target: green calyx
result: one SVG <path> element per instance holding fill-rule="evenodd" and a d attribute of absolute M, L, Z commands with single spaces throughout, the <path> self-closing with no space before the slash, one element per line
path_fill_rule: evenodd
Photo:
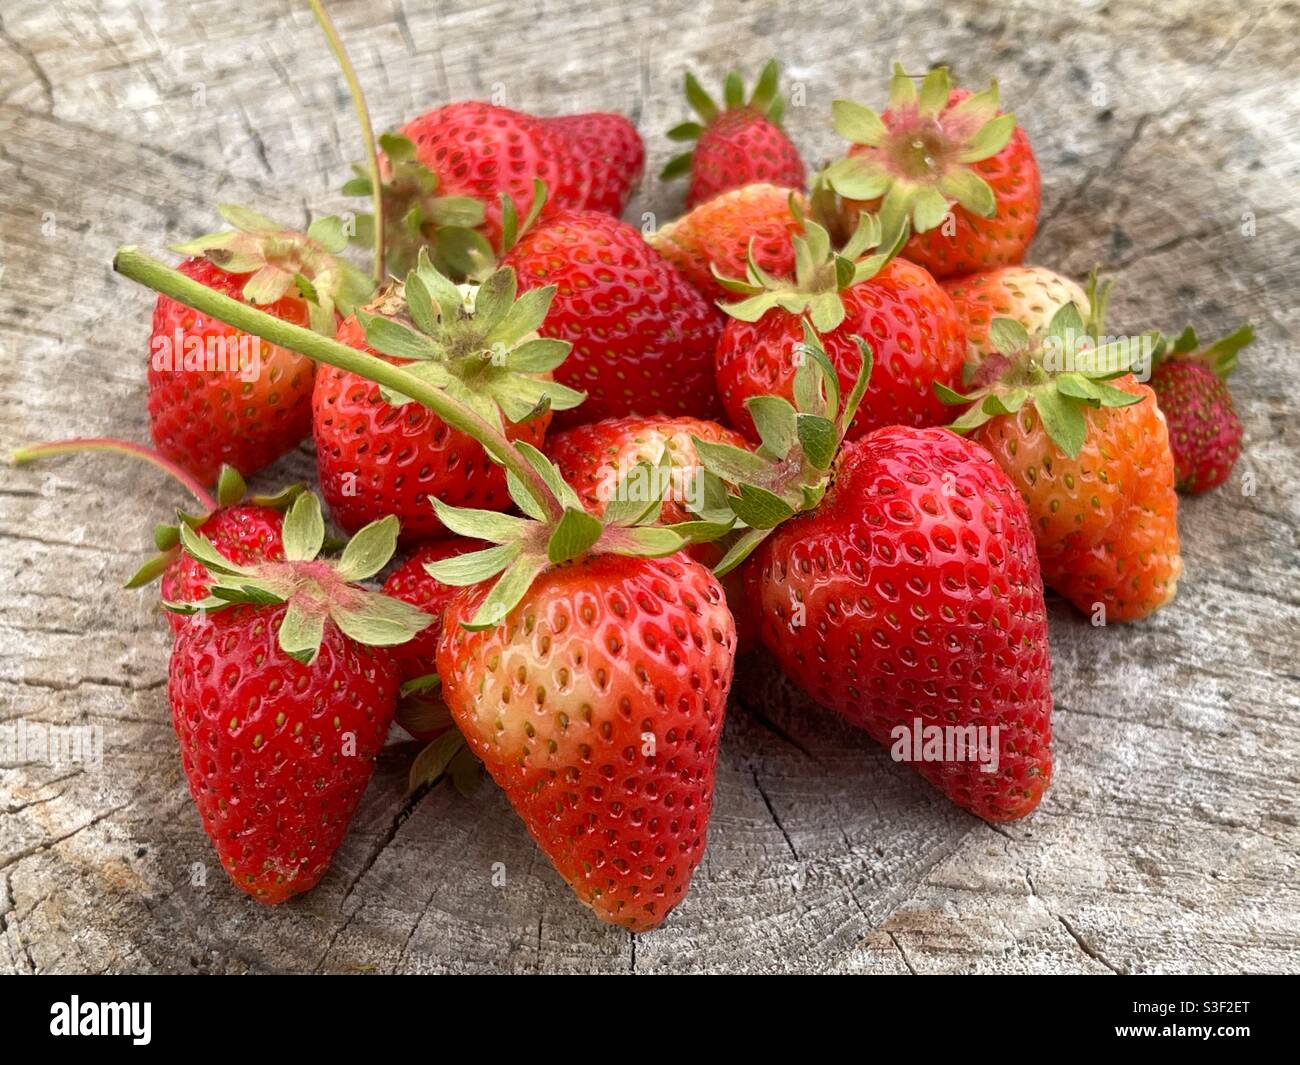
<path fill-rule="evenodd" d="M 906 219 L 895 230 L 885 230 L 877 216 L 862 212 L 855 231 L 838 251 L 834 246 L 828 229 L 819 222 L 805 216 L 797 198 L 791 195 L 790 208 L 803 232 L 793 237 L 796 263 L 794 278 L 773 278 L 755 262 L 752 241 L 748 253 L 745 279 L 731 279 L 714 272 L 720 284 L 729 291 L 744 298 L 737 303 L 717 303 L 730 316 L 746 322 L 754 322 L 775 307 L 794 315 L 805 315 L 819 334 L 832 331 L 842 323 L 846 313 L 840 292 L 875 276 L 900 250 L 909 234 Z M 873 255 L 863 257 L 867 249 L 876 249 Z"/>
<path fill-rule="evenodd" d="M 750 96 L 746 100 L 743 76 L 737 71 L 730 71 L 724 80 L 724 107 L 720 108 L 689 71 L 685 76 L 685 96 L 700 120 L 681 123 L 668 131 L 667 137 L 674 142 L 697 141 L 709 126 L 725 111 L 747 109 L 760 115 L 779 126 L 784 112 L 785 102 L 779 91 L 779 66 L 775 59 L 769 59 L 763 68 Z M 691 150 L 673 157 L 662 170 L 660 176 L 662 180 L 671 180 L 689 173 L 695 153 Z"/>
<path fill-rule="evenodd" d="M 379 138 L 387 163 L 381 185 L 387 270 L 396 277 L 406 275 L 416 264 L 418 252 L 426 248 L 437 270 L 460 281 L 490 271 L 498 255 L 481 230 L 486 217 L 483 202 L 470 196 L 438 196 L 439 177 L 418 160 L 414 143 L 400 134 L 388 133 Z M 545 183 L 535 179 L 532 200 L 522 219 L 514 200 L 502 193 L 502 254 L 509 250 L 523 231 L 539 216 L 546 199 Z M 343 186 L 344 194 L 370 197 L 374 194 L 370 176 L 358 166 L 357 175 Z M 373 214 L 359 214 L 354 239 L 359 244 L 374 244 Z"/>
<path fill-rule="evenodd" d="M 977 216 L 993 217 L 997 203 L 992 189 L 970 165 L 994 156 L 1007 145 L 1015 129 L 1015 116 L 999 113 L 999 93 L 997 83 L 949 107 L 952 86 L 945 66 L 930 70 L 919 86 L 895 63 L 886 118 L 863 105 L 847 100 L 835 100 L 831 108 L 835 131 L 856 146 L 849 155 L 829 165 L 823 179 L 843 198 L 858 201 L 880 200 L 881 223 L 890 230 L 907 218 L 915 232 L 925 232 L 941 224 L 954 202 Z"/>
<path fill-rule="evenodd" d="M 365 330 L 367 343 L 380 353 L 407 360 L 406 371 L 441 390 L 501 430 L 503 416 L 516 425 L 551 410 L 569 410 L 583 402 L 585 394 L 552 380 L 549 375 L 566 359 L 571 343 L 538 335 L 556 288 L 548 286 L 518 294 L 515 272 L 509 268 L 496 269 L 479 284 L 456 284 L 434 267 L 426 249 L 420 249 L 416 265 L 401 286 L 388 290 L 372 308 L 382 313 L 359 312 L 358 317 Z M 411 401 L 407 396 L 382 387 L 383 398 L 396 406 Z"/>
<path fill-rule="evenodd" d="M 825 354 L 813 325 L 804 319 L 804 342 L 797 354 L 797 366 L 793 384 L 794 403 L 773 394 L 751 397 L 746 403 L 762 442 L 757 452 L 695 438 L 695 445 L 706 474 L 705 497 L 715 509 L 700 514 L 718 523 L 725 514 L 732 515 L 738 529 L 714 572 L 721 576 L 738 566 L 780 523 L 798 513 L 815 508 L 825 494 L 836 455 L 867 388 L 874 358 L 870 345 L 859 336 L 853 337 L 862 359 L 853 387 L 847 397 L 842 397 L 837 372 Z"/>
<path fill-rule="evenodd" d="M 178 511 L 176 524 L 160 524 L 155 526 L 153 537 L 157 554 L 148 559 L 123 586 L 129 589 L 144 587 L 159 577 L 180 551 L 182 526 L 199 531 L 212 515 L 211 511 L 199 514 Z M 291 485 L 271 496 L 262 495 L 247 497 L 245 481 L 234 467 L 224 464 L 219 472 L 215 510 L 245 503 L 285 511 L 306 490 L 306 486 L 300 483 Z"/>
<path fill-rule="evenodd" d="M 1216 375 L 1225 380 L 1234 372 L 1237 366 L 1239 352 L 1254 340 L 1253 325 L 1246 323 L 1229 335 L 1203 347 L 1194 329 L 1189 325 L 1173 340 L 1160 336 L 1154 358 L 1157 364 L 1177 358 L 1185 360 L 1194 358 L 1205 363 Z"/>
<path fill-rule="evenodd" d="M 1151 352 L 1156 334 L 1110 339 L 1100 336 L 1101 320 L 1110 286 L 1097 293 L 1094 278 L 1088 294 L 1096 311 L 1088 323 L 1073 301 L 1060 307 L 1042 333 L 1032 337 L 1020 322 L 1006 318 L 993 319 L 989 333 L 994 348 L 1007 359 L 997 382 L 966 396 L 935 382 L 935 394 L 947 405 L 971 405 L 949 426 L 955 432 L 966 433 L 996 417 L 1016 413 L 1029 403 L 1035 408 L 1049 437 L 1068 457 L 1077 457 L 1086 439 L 1088 409 L 1124 407 L 1141 402 L 1144 397 L 1112 386 L 1106 382 L 1133 372 Z"/>
<path fill-rule="evenodd" d="M 234 229 L 203 236 L 171 247 L 179 253 L 203 257 L 230 274 L 250 275 L 242 290 L 243 297 L 253 305 L 269 305 L 291 294 L 307 300 L 313 331 L 332 337 L 336 330 L 336 313 L 346 316 L 370 298 L 375 288 L 370 278 L 340 256 L 348 241 L 347 227 L 341 219 L 331 216 L 314 220 L 306 234 L 291 230 L 252 210 L 224 203 L 217 208 L 220 214 Z"/>
<path fill-rule="evenodd" d="M 325 543 L 325 529 L 319 501 L 313 493 L 298 494 L 285 518 L 282 532 L 285 561 L 242 566 L 224 558 L 202 534 L 183 522 L 179 527 L 182 549 L 206 567 L 214 582 L 209 597 L 198 603 L 164 603 L 165 608 L 184 615 L 214 611 L 236 604 L 271 605 L 288 604 L 277 635 L 280 648 L 295 659 L 310 665 L 318 653 L 326 621 L 332 621 L 348 638 L 370 646 L 394 646 L 405 642 L 433 622 L 432 616 L 409 604 L 359 586 L 357 582 L 373 577 L 390 561 L 397 543 L 398 521 L 392 514 L 363 528 L 346 544 L 338 561 L 321 561 L 317 557 Z"/>
<path fill-rule="evenodd" d="M 467 586 L 498 578 L 465 628 L 476 630 L 494 627 L 519 603 L 535 579 L 547 569 L 594 553 L 658 558 L 676 553 L 691 543 L 712 541 L 726 534 L 733 525 L 729 513 L 725 521 L 696 520 L 669 526 L 657 525 L 664 494 L 671 482 L 671 457 L 665 452 L 657 466 L 642 462 L 628 472 L 618 483 L 601 519 L 590 514 L 550 460 L 528 443 L 518 442 L 514 445 L 538 474 L 559 504 L 559 513 L 549 513 L 511 471 L 506 478 L 510 495 L 524 516 L 454 507 L 432 499 L 440 521 L 453 533 L 490 542 L 490 548 L 428 564 L 426 569 L 436 580 L 455 586 Z"/>

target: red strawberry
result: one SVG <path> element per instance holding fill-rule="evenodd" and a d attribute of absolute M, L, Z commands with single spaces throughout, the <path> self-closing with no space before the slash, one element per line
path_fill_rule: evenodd
<path fill-rule="evenodd" d="M 313 423 L 321 490 L 335 519 L 349 531 L 389 513 L 399 516 L 405 541 L 429 538 L 443 531 L 428 500 L 433 494 L 455 503 L 504 510 L 510 506 L 503 468 L 491 461 L 478 443 L 417 403 L 390 404 L 380 387 L 351 373 L 322 365 L 316 379 Z M 506 436 L 540 446 L 553 410 L 577 404 L 582 396 L 551 381 L 548 370 L 517 372 L 510 361 L 536 354 L 536 366 L 555 366 L 568 347 L 536 336 L 550 296 L 545 292 L 515 301 L 515 279 L 510 270 L 499 271 L 480 286 L 454 286 L 423 260 L 417 271 L 424 288 L 439 293 L 444 306 L 434 299 L 426 331 L 406 323 L 411 313 L 401 286 L 391 287 L 365 313 L 366 327 L 354 316 L 340 325 L 339 341 L 402 364 L 418 354 L 416 366 L 454 381 L 485 404 L 502 408 Z"/>
<path fill-rule="evenodd" d="M 862 105 L 839 99 L 833 105 L 835 129 L 853 144 L 847 157 L 829 166 L 825 179 L 846 201 L 846 221 L 853 226 L 860 210 L 879 211 L 886 231 L 895 228 L 904 217 L 911 220 L 913 234 L 901 253 L 940 278 L 1021 262 L 1036 229 L 1040 205 L 1040 176 L 1029 140 L 1012 115 L 1000 113 L 997 83 L 977 94 L 951 88 L 946 67 L 930 70 L 919 90 L 897 65 L 891 87 L 889 109 L 879 116 Z"/>
<path fill-rule="evenodd" d="M 471 749 L 485 764 L 539 845 L 579 897 L 603 919 L 637 932 L 656 927 L 683 896 L 704 849 L 712 801 L 715 763 L 733 665 L 735 633 L 720 585 L 704 567 L 682 556 L 653 560 L 608 556 L 588 557 L 545 571 L 502 622 L 479 632 L 462 628 L 483 602 L 487 589 L 470 589 L 449 606 L 437 659 L 445 698 Z"/>
<path fill-rule="evenodd" d="M 573 352 L 555 372 L 556 380 L 586 392 L 588 398 L 579 409 L 557 415 L 556 424 L 564 426 L 633 414 L 667 414 L 709 418 L 721 413 L 713 383 L 713 353 L 724 317 L 701 297 L 668 262 L 650 247 L 635 228 L 596 211 L 564 211 L 524 232 L 502 263 L 517 270 L 522 290 L 553 284 L 557 290 L 540 334 L 572 342 Z"/>
<path fill-rule="evenodd" d="M 947 394 L 946 402 L 973 404 L 952 426 L 972 433 L 1009 475 L 1028 505 L 1045 581 L 1080 610 L 1103 622 L 1137 620 L 1174 599 L 1181 567 L 1173 461 L 1166 425 L 1151 390 L 1125 371 L 1140 361 L 1144 338 L 1119 338 L 1098 346 L 1108 289 L 1091 286 L 1088 295 L 1092 313 L 1088 323 L 1073 302 L 1059 309 L 1043 333 L 1033 335 L 1017 320 L 996 318 L 988 332 L 1001 352 L 1004 369 L 993 383 L 969 396 Z"/>
<path fill-rule="evenodd" d="M 163 295 L 156 302 L 151 331 L 148 402 L 151 435 L 159 452 L 210 485 L 224 463 L 249 476 L 297 445 L 309 430 L 313 366 L 308 358 L 266 343 Z M 260 306 L 279 319 L 333 334 L 336 306 L 347 311 L 369 293 L 371 286 L 356 270 L 333 255 L 347 243 L 337 219 L 320 220 L 307 235 L 293 233 L 252 212 L 223 205 L 221 212 L 238 230 L 207 236 L 177 248 L 204 256 L 186 260 L 179 268 L 185 275 L 233 299 Z M 297 284 L 299 278 L 311 284 L 312 299 L 305 298 Z"/>
<path fill-rule="evenodd" d="M 779 94 L 779 68 L 774 60 L 768 60 L 749 100 L 744 101 L 744 85 L 739 73 L 732 71 L 725 81 L 725 110 L 720 110 L 691 73 L 686 73 L 685 90 L 688 101 L 704 123 L 686 122 L 670 130 L 667 136 L 674 141 L 697 141 L 692 151 L 673 157 L 660 175 L 665 180 L 689 173 L 691 177 L 686 199 L 688 210 L 725 191 L 756 183 L 765 183 L 802 190 L 805 182 L 805 168 L 799 153 L 780 126 L 785 101 Z"/>
<path fill-rule="evenodd" d="M 1074 302 L 1085 317 L 1092 313 L 1085 290 L 1072 280 L 1043 267 L 1017 265 L 1001 267 L 948 280 L 941 284 L 952 299 L 965 327 L 968 355 L 964 375 L 968 384 L 984 386 L 1006 369 L 1006 360 L 999 355 L 990 337 L 990 325 L 995 318 L 1009 318 L 1018 321 L 1032 334 L 1046 329 L 1054 313 L 1064 304 Z"/>
<path fill-rule="evenodd" d="M 186 550 L 209 567 L 221 597 L 205 601 L 206 622 L 181 628 L 170 659 L 168 693 L 187 778 L 206 830 L 232 882 L 259 902 L 275 904 L 313 887 L 325 872 L 368 781 L 392 718 L 399 685 L 391 653 L 376 644 L 400 643 L 430 619 L 422 612 L 349 582 L 373 576 L 391 554 L 398 534 L 394 518 L 363 529 L 336 567 L 314 559 L 325 532 L 315 497 L 305 494 L 296 501 L 284 523 L 284 561 L 245 566 L 232 563 L 185 526 L 181 534 Z"/>
<path fill-rule="evenodd" d="M 1015 487 L 984 450 L 943 429 L 883 428 L 843 448 L 826 495 L 815 510 L 786 522 L 761 544 L 745 566 L 745 581 L 760 619 L 762 640 L 785 673 L 810 695 L 897 752 L 899 740 L 926 725 L 968 729 L 973 749 L 977 728 L 986 729 L 997 771 L 985 772 L 979 759 L 911 760 L 918 771 L 958 805 L 993 823 L 1023 817 L 1036 807 L 1051 781 L 1051 694 L 1046 615 L 1032 529 Z"/>
<path fill-rule="evenodd" d="M 792 238 L 802 230 L 799 220 L 791 208 L 791 197 L 799 194 L 773 185 L 755 184 L 724 192 L 691 210 L 688 214 L 664 226 L 647 238 L 651 246 L 677 267 L 704 297 L 714 303 L 729 296 L 713 271 L 727 277 L 743 277 L 751 247 L 757 265 L 765 272 L 781 278 L 793 274 L 796 263 Z"/>
<path fill-rule="evenodd" d="M 805 248 L 804 265 L 794 281 L 780 281 L 751 270 L 749 283 L 730 286 L 748 298 L 726 308 L 729 318 L 716 350 L 717 385 L 730 421 L 752 439 L 759 439 L 747 403 L 756 396 L 768 394 L 791 398 L 797 367 L 805 355 L 805 313 L 820 336 L 820 342 L 846 391 L 858 373 L 861 357 L 853 336 L 865 337 L 874 351 L 876 369 L 849 435 L 853 439 L 888 423 L 925 427 L 946 420 L 947 412 L 932 391 L 933 383 L 956 384 L 964 356 L 965 336 L 951 300 L 923 268 L 881 252 L 855 266 L 852 260 L 866 243 L 878 243 L 878 235 L 858 234 L 840 255 L 832 254 L 826 230 L 810 220 L 806 237 L 796 238 L 796 245 Z"/>
<path fill-rule="evenodd" d="M 643 173 L 645 157 L 644 144 L 632 123 L 621 114 L 595 112 L 539 119 L 545 125 L 568 141 L 571 155 L 591 167 L 592 180 L 582 207 L 603 211 L 616 216 L 622 213 Z"/>
<path fill-rule="evenodd" d="M 1247 325 L 1202 350 L 1194 331 L 1188 328 L 1158 360 L 1149 383 L 1169 428 L 1169 441 L 1175 464 L 1176 489 L 1192 494 L 1204 493 L 1226 481 L 1239 455 L 1243 430 L 1225 379 L 1235 369 L 1238 351 L 1253 340 L 1253 327 Z"/>

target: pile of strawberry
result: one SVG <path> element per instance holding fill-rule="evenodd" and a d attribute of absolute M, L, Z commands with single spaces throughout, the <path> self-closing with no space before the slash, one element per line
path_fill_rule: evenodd
<path fill-rule="evenodd" d="M 938 67 L 919 79 L 895 70 L 885 111 L 837 100 L 830 115 L 845 152 L 812 176 L 782 127 L 778 68 L 769 62 L 750 93 L 733 73 L 719 105 L 688 75 L 685 91 L 698 117 L 668 133 L 695 146 L 664 172 L 689 177 L 686 214 L 648 235 L 619 219 L 642 175 L 644 146 L 630 122 L 610 113 L 541 118 L 477 101 L 440 106 L 390 134 L 347 189 L 373 202 L 355 227 L 328 217 L 297 233 L 245 208 L 222 208 L 231 229 L 189 242 L 175 271 L 126 247 L 116 268 L 156 289 L 147 394 L 154 449 L 103 440 L 35 446 L 18 459 L 93 446 L 135 452 L 177 475 L 201 505 L 155 533 L 158 551 L 131 583 L 157 578 L 175 636 L 167 688 L 186 774 L 205 828 L 233 882 L 259 902 L 278 903 L 317 884 L 342 838 L 394 719 L 426 744 L 412 768 L 413 787 L 447 775 L 471 784 L 481 761 L 562 876 L 601 919 L 638 931 L 656 926 L 683 897 L 706 844 L 717 757 L 737 653 L 769 658 L 810 697 L 884 743 L 913 724 L 996 727 L 997 770 L 940 755 L 914 767 L 958 805 L 993 823 L 1030 814 L 1052 781 L 1051 692 L 1045 584 L 1095 621 L 1137 621 L 1173 600 L 1181 568 L 1175 487 L 1200 492 L 1224 482 L 1237 456 L 1242 432 L 1224 382 L 1249 329 L 1210 346 L 1146 335 L 1158 366 L 1149 384 L 1137 379 L 1130 346 L 1103 334 L 1108 287 L 1022 264 L 1039 220 L 1040 176 L 1029 139 L 991 87 L 969 94 Z M 272 498 L 244 498 L 244 481 L 310 436 L 314 440 L 321 500 L 349 543 L 332 543 L 317 494 L 298 485 Z M 350 237 L 378 253 L 373 281 L 341 256 Z M 209 356 L 260 339 L 253 374 Z M 1094 358 L 1065 365 L 1059 354 L 1079 348 Z"/>

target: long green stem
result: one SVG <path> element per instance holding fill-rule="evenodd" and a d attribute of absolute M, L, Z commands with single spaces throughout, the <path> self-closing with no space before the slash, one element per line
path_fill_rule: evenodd
<path fill-rule="evenodd" d="M 101 451 L 129 455 L 150 463 L 173 478 L 188 490 L 208 513 L 217 509 L 218 503 L 199 481 L 178 465 L 146 447 L 127 441 L 114 438 L 73 438 L 64 440 L 32 445 L 14 451 L 10 458 L 15 465 L 21 465 L 41 458 L 95 451 Z"/>
<path fill-rule="evenodd" d="M 374 269 L 375 283 L 382 284 L 386 275 L 385 256 L 385 233 L 383 197 L 376 142 L 367 104 L 359 81 L 339 35 L 323 5 L 322 0 L 309 0 L 310 5 L 334 55 L 340 66 L 354 104 L 363 139 L 372 192 Z"/>
<path fill-rule="evenodd" d="M 475 438 L 494 459 L 515 475 L 555 520 L 561 517 L 565 510 L 539 473 L 497 428 L 468 407 L 396 365 L 312 331 L 281 320 L 209 288 L 154 259 L 131 245 L 120 248 L 112 262 L 115 270 L 131 280 L 280 347 L 286 348 L 394 390 L 424 405 L 451 427 Z"/>

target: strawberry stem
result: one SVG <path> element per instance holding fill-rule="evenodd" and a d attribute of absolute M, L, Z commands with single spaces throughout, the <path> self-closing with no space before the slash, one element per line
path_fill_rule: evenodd
<path fill-rule="evenodd" d="M 372 192 L 374 275 L 377 284 L 382 284 L 385 277 L 384 222 L 383 195 L 376 143 L 367 103 L 359 81 L 339 35 L 324 7 L 322 0 L 309 0 L 310 5 L 345 78 L 356 112 L 363 139 Z"/>
<path fill-rule="evenodd" d="M 269 342 L 366 379 L 415 400 L 433 412 L 449 426 L 468 435 L 480 443 L 490 455 L 516 477 L 555 521 L 564 515 L 564 507 L 535 468 L 497 428 L 467 406 L 400 367 L 375 356 L 280 319 L 224 295 L 178 272 L 129 245 L 119 249 L 112 263 L 115 270 L 131 280 Z"/>
<path fill-rule="evenodd" d="M 40 458 L 94 451 L 102 451 L 128 455 L 146 461 L 170 476 L 188 490 L 208 514 L 217 509 L 218 504 L 216 500 L 199 481 L 178 465 L 145 446 L 116 438 L 71 438 L 20 448 L 12 453 L 11 460 L 16 465 L 22 465 Z"/>

